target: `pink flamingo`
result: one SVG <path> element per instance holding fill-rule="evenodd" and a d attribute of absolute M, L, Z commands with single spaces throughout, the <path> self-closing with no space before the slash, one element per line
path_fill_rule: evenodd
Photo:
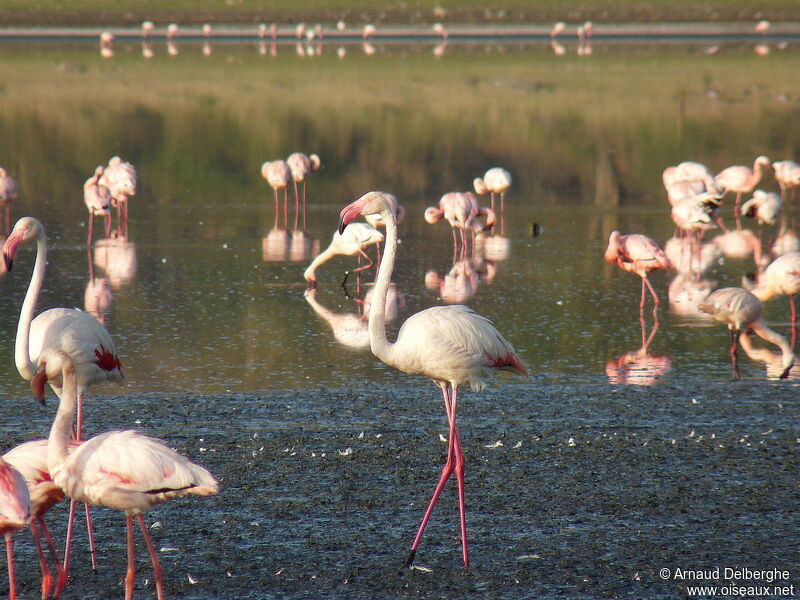
<path fill-rule="evenodd" d="M 631 234 L 622 236 L 616 229 L 610 234 L 609 243 L 604 256 L 606 261 L 617 264 L 621 268 L 626 271 L 635 273 L 642 278 L 642 288 L 640 306 L 640 312 L 643 308 L 645 303 L 645 285 L 649 289 L 654 301 L 654 314 L 659 303 L 659 299 L 647 277 L 649 272 L 659 269 L 669 269 L 673 268 L 669 259 L 657 243 L 648 237 L 640 234 Z"/>
<path fill-rule="evenodd" d="M 3 247 L 3 258 L 9 271 L 15 255 L 20 245 L 36 241 L 37 248 L 35 265 L 22 307 L 18 325 L 15 346 L 15 362 L 20 375 L 37 387 L 44 375 L 37 370 L 36 362 L 46 349 L 57 348 L 69 353 L 76 369 L 78 381 L 78 399 L 77 422 L 75 432 L 77 441 L 81 439 L 83 418 L 82 403 L 85 392 L 92 385 L 107 381 L 122 383 L 124 378 L 123 369 L 112 339 L 105 327 L 93 316 L 77 309 L 57 308 L 47 310 L 33 317 L 44 277 L 47 254 L 47 243 L 44 228 L 39 221 L 31 217 L 24 217 L 18 221 Z M 64 560 L 64 568 L 68 573 L 69 559 L 69 542 L 71 538 L 75 507 L 74 500 L 71 504 L 67 535 L 67 547 Z M 96 555 L 94 549 L 90 512 L 87 504 L 86 512 L 93 566 L 96 570 Z M 62 390 L 57 378 L 50 382 L 56 393 L 60 395 Z"/>
<path fill-rule="evenodd" d="M 108 187 L 99 182 L 104 172 L 104 166 L 98 166 L 95 170 L 93 176 L 86 180 L 83 187 L 84 197 L 84 201 L 90 216 L 90 221 L 87 244 L 90 246 L 92 241 L 93 221 L 95 215 L 104 217 L 105 221 L 105 234 L 107 238 L 110 234 L 111 218 L 111 214 L 110 207 L 113 200 L 111 192 Z"/>
<path fill-rule="evenodd" d="M 18 195 L 18 187 L 16 182 L 7 172 L 4 168 L 0 167 L 0 208 L 4 208 L 4 220 L 3 231 L 8 231 L 10 227 L 10 205 L 12 201 L 17 199 Z"/>
<path fill-rule="evenodd" d="M 9 600 L 16 600 L 16 589 L 13 558 L 13 536 L 16 531 L 24 527 L 30 518 L 30 500 L 28 488 L 21 473 L 2 459 L 0 459 L 0 533 L 5 537 L 9 582 Z"/>
<path fill-rule="evenodd" d="M 154 506 L 170 499 L 190 495 L 208 496 L 218 492 L 217 482 L 209 472 L 171 449 L 164 443 L 133 430 L 105 432 L 86 441 L 70 452 L 69 438 L 78 396 L 78 380 L 76 366 L 67 354 L 57 349 L 47 349 L 39 358 L 39 370 L 46 375 L 35 391 L 38 398 L 44 404 L 44 383 L 54 378 L 62 388 L 59 405 L 48 439 L 48 467 L 54 483 L 71 499 L 124 511 L 126 519 L 128 550 L 128 566 L 125 582 L 125 600 L 132 598 L 135 573 L 133 529 L 133 518 L 135 514 L 145 540 L 153 566 L 157 597 L 163 600 L 163 576 L 160 564 L 142 514 Z"/>
<path fill-rule="evenodd" d="M 261 176 L 273 187 L 275 198 L 275 204 L 276 218 L 277 220 L 278 206 L 279 202 L 278 197 L 278 191 L 283 189 L 284 195 L 284 224 L 288 226 L 288 185 L 293 181 L 291 169 L 287 162 L 282 160 L 264 162 L 261 167 Z"/>
<path fill-rule="evenodd" d="M 458 482 L 458 489 L 462 554 L 465 567 L 469 567 L 464 486 L 464 458 L 459 439 L 456 421 L 458 387 L 467 384 L 477 391 L 485 386 L 487 378 L 494 369 L 509 369 L 524 375 L 529 371 L 521 359 L 488 319 L 474 312 L 471 308 L 461 305 L 431 307 L 413 315 L 404 322 L 394 343 L 387 341 L 385 326 L 386 299 L 395 262 L 397 246 L 397 227 L 387 198 L 381 192 L 369 192 L 343 209 L 340 214 L 340 231 L 361 215 L 380 213 L 386 223 L 387 237 L 385 253 L 377 275 L 368 323 L 371 350 L 382 362 L 403 372 L 429 376 L 441 390 L 449 423 L 448 455 L 438 483 L 425 513 L 405 565 L 411 567 L 426 526 L 442 489 L 454 471 Z"/>
<path fill-rule="evenodd" d="M 458 241 L 456 233 L 456 229 L 460 231 L 461 245 L 461 257 L 466 258 L 466 230 L 472 231 L 473 237 L 476 232 L 483 230 L 491 230 L 496 220 L 495 212 L 491 209 L 479 207 L 477 200 L 471 192 L 450 192 L 442 195 L 438 207 L 429 207 L 425 209 L 424 216 L 427 223 L 434 224 L 443 219 L 447 220 L 452 229 L 454 249 L 454 263 L 457 256 Z M 479 221 L 480 217 L 486 217 L 486 222 L 483 226 Z"/>
<path fill-rule="evenodd" d="M 99 182 L 110 190 L 114 203 L 117 208 L 118 221 L 123 220 L 127 224 L 128 216 L 128 197 L 136 195 L 138 182 L 138 174 L 136 168 L 130 163 L 123 160 L 118 156 L 114 156 L 109 161 L 108 165 L 103 172 Z"/>
<path fill-rule="evenodd" d="M 310 174 L 319 170 L 321 163 L 319 156 L 315 154 L 308 156 L 300 152 L 295 152 L 288 157 L 286 162 L 289 166 L 294 184 L 294 188 L 296 201 L 296 208 L 295 229 L 298 229 L 297 217 L 299 200 L 298 183 L 303 183 L 303 192 L 302 204 L 303 206 L 303 228 L 305 231 L 306 225 L 306 179 Z"/>
<path fill-rule="evenodd" d="M 730 350 L 734 379 L 739 379 L 738 363 L 736 354 L 741 333 L 748 329 L 754 332 L 763 339 L 778 346 L 782 353 L 784 370 L 780 377 L 782 379 L 787 377 L 795 358 L 792 349 L 785 338 L 765 325 L 762 318 L 762 302 L 754 295 L 741 287 L 730 287 L 719 289 L 710 294 L 706 300 L 699 305 L 700 310 L 710 314 L 714 319 L 727 325 L 730 333 L 731 341 L 731 346 Z"/>
<path fill-rule="evenodd" d="M 304 277 L 314 288 L 317 283 L 315 271 L 321 265 L 337 255 L 358 256 L 360 260 L 363 256 L 369 263 L 356 268 L 352 272 L 358 272 L 368 269 L 374 264 L 365 251 L 368 246 L 380 243 L 384 240 L 384 235 L 379 231 L 367 223 L 352 223 L 346 229 L 336 231 L 329 246 L 314 258 L 304 272 Z M 345 284 L 350 273 L 348 270 L 342 283 Z"/>
<path fill-rule="evenodd" d="M 63 491 L 53 483 L 47 464 L 47 443 L 49 442 L 45 439 L 26 442 L 15 447 L 3 455 L 3 459 L 22 474 L 28 487 L 30 496 L 30 527 L 39 559 L 42 575 L 42 599 L 48 598 L 53 582 L 42 547 L 40 530 L 44 535 L 55 564 L 57 579 L 53 598 L 58 598 L 67 582 L 67 575 L 60 563 L 53 539 L 44 519 L 44 515 L 56 504 L 65 498 Z M 78 446 L 79 442 L 71 442 L 70 451 Z"/>
<path fill-rule="evenodd" d="M 493 167 L 488 170 L 482 178 L 475 178 L 473 184 L 475 191 L 478 195 L 484 195 L 490 192 L 491 202 L 491 209 L 495 211 L 495 194 L 499 194 L 501 201 L 501 215 L 504 210 L 504 194 L 510 188 L 512 181 L 510 173 L 506 170 L 500 167 Z"/>
<path fill-rule="evenodd" d="M 800 185 L 800 165 L 794 161 L 790 160 L 785 160 L 781 161 L 776 161 L 772 163 L 775 178 L 779 185 L 781 192 L 781 197 L 784 203 L 787 202 L 786 193 L 791 191 L 791 199 L 793 200 L 796 186 Z"/>
<path fill-rule="evenodd" d="M 729 192 L 734 192 L 736 195 L 734 210 L 734 215 L 737 220 L 737 225 L 740 229 L 739 220 L 739 205 L 742 194 L 748 194 L 752 192 L 763 176 L 763 167 L 770 166 L 769 158 L 765 156 L 760 156 L 755 159 L 752 170 L 748 167 L 739 165 L 728 167 L 716 175 L 715 180 L 718 186 L 723 189 L 723 196 Z"/>
<path fill-rule="evenodd" d="M 770 299 L 778 295 L 788 295 L 790 300 L 792 331 L 791 348 L 795 348 L 797 323 L 797 315 L 794 296 L 800 292 L 800 252 L 789 252 L 780 256 L 770 263 L 759 278 L 757 287 L 750 291 L 762 302 Z"/>

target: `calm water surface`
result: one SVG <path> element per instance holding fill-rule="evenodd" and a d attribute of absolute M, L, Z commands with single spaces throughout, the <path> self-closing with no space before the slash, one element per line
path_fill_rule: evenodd
<path fill-rule="evenodd" d="M 698 289 L 740 284 L 742 276 L 754 270 L 754 258 L 716 255 L 702 274 L 655 273 L 651 279 L 662 299 L 656 331 L 644 352 L 641 341 L 655 325 L 648 304 L 643 333 L 638 310 L 640 279 L 601 260 L 611 230 L 646 233 L 662 244 L 674 234 L 660 170 L 683 160 L 699 160 L 716 171 L 766 154 L 773 160 L 797 158 L 800 85 L 791 74 L 797 51 L 792 47 L 756 57 L 752 45 L 732 44 L 713 57 L 702 47 L 596 47 L 591 56 L 577 56 L 574 43 L 559 57 L 545 44 L 458 48 L 437 56 L 432 47 L 379 46 L 372 56 L 353 46 L 342 59 L 329 47 L 322 56 L 300 56 L 292 46 L 281 46 L 277 56 L 261 56 L 252 44 L 223 45 L 204 58 L 199 44 L 182 44 L 178 56 L 169 57 L 162 43 L 148 62 L 137 44 L 118 45 L 114 57 L 102 59 L 94 46 L 4 46 L 0 62 L 19 77 L 2 91 L 0 164 L 20 181 L 20 199 L 12 207 L 12 220 L 29 213 L 44 221 L 50 244 L 48 271 L 38 310 L 59 306 L 90 307 L 86 298 L 103 298 L 99 309 L 116 342 L 128 375 L 126 394 L 153 392 L 216 393 L 345 386 L 350 383 L 406 381 L 376 361 L 366 346 L 362 301 L 374 271 L 349 279 L 347 295 L 339 282 L 356 259 L 337 257 L 319 269 L 320 286 L 309 294 L 302 273 L 312 256 L 329 244 L 341 207 L 373 188 L 395 193 L 406 210 L 397 267 L 394 330 L 412 313 L 443 301 L 461 301 L 492 318 L 541 380 L 629 383 L 677 382 L 689 388 L 698 378 L 729 379 L 728 333 L 685 305 L 668 301 Z M 510 169 L 514 179 L 496 235 L 480 242 L 473 260 L 454 264 L 451 233 L 447 224 L 427 225 L 421 214 L 446 191 L 471 189 L 472 179 L 496 164 Z M 140 191 L 131 201 L 127 237 L 118 232 L 87 247 L 87 215 L 82 203 L 81 183 L 114 153 L 139 167 Z M 306 229 L 276 219 L 272 191 L 259 176 L 260 163 L 299 151 L 320 153 L 323 168 L 310 179 Z M 19 309 L 33 264 L 33 248 L 24 248 L 0 285 L 0 395 L 26 394 L 13 363 L 13 342 Z M 787 336 L 790 329 L 787 300 L 780 298 L 765 304 L 766 322 Z M 742 357 L 742 376 L 766 379 L 766 363 Z M 629 355 L 647 361 L 649 371 L 625 377 Z M 778 190 L 770 172 L 759 187 Z M 722 211 L 731 225 L 729 204 Z"/>

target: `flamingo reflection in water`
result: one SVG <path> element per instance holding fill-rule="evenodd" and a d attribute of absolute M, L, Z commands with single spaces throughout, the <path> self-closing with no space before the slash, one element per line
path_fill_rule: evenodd
<path fill-rule="evenodd" d="M 800 368 L 796 365 L 792 365 L 787 373 L 785 367 L 783 354 L 779 352 L 774 352 L 765 348 L 758 348 L 754 346 L 752 332 L 744 331 L 739 338 L 740 346 L 747 356 L 752 360 L 764 363 L 767 379 L 777 379 L 786 378 L 794 380 L 800 379 Z"/>
<path fill-rule="evenodd" d="M 109 281 L 113 289 L 119 289 L 132 281 L 137 271 L 137 251 L 135 243 L 129 240 L 123 225 L 114 230 L 110 237 L 100 240 L 94 245 L 93 254 L 93 261 L 95 266 L 101 269 Z"/>
<path fill-rule="evenodd" d="M 779 347 L 781 351 L 783 371 L 780 376 L 781 379 L 786 378 L 795 358 L 789 343 L 784 337 L 765 325 L 762 315 L 762 305 L 760 300 L 750 292 L 740 287 L 729 287 L 716 290 L 700 305 L 700 309 L 708 313 L 716 320 L 726 324 L 730 332 L 731 342 L 730 353 L 734 380 L 740 378 L 738 366 L 737 351 L 741 334 L 747 330 L 751 330 L 761 338 Z"/>
<path fill-rule="evenodd" d="M 454 261 L 448 273 L 441 277 L 434 269 L 425 274 L 425 287 L 432 291 L 436 291 L 440 299 L 447 304 L 457 304 L 464 303 L 476 293 L 480 284 L 485 281 L 490 281 L 494 278 L 496 271 L 494 264 L 479 257 L 473 257 Z"/>
<path fill-rule="evenodd" d="M 644 317 L 640 315 L 641 335 L 641 347 L 637 350 L 626 353 L 616 359 L 612 359 L 607 362 L 605 369 L 610 384 L 624 384 L 646 386 L 655 384 L 671 367 L 672 357 L 665 355 L 657 355 L 650 353 L 649 348 L 660 326 L 657 317 L 650 332 L 646 335 L 646 326 Z"/>

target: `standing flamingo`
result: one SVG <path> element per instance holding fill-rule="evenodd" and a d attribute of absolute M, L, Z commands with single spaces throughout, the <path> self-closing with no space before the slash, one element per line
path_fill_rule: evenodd
<path fill-rule="evenodd" d="M 295 152 L 288 157 L 286 162 L 289 166 L 294 184 L 294 188 L 296 201 L 296 207 L 295 230 L 298 225 L 297 221 L 298 207 L 299 202 L 298 183 L 302 183 L 303 191 L 302 203 L 303 209 L 303 231 L 306 227 L 306 179 L 310 174 L 319 170 L 321 164 L 319 156 L 315 154 L 308 156 L 301 152 Z"/>
<path fill-rule="evenodd" d="M 457 257 L 458 240 L 456 233 L 456 229 L 460 231 L 461 245 L 461 257 L 466 258 L 467 252 L 466 231 L 471 231 L 474 243 L 474 234 L 482 230 L 490 230 L 497 219 L 492 209 L 479 207 L 477 200 L 471 192 L 450 192 L 443 195 L 440 199 L 438 207 L 429 207 L 425 209 L 424 216 L 427 223 L 434 224 L 443 219 L 447 220 L 452 229 L 454 249 L 454 263 Z M 480 223 L 479 217 L 486 217 L 485 225 Z"/>
<path fill-rule="evenodd" d="M 800 293 L 800 252 L 789 252 L 780 256 L 770 263 L 760 276 L 756 288 L 750 291 L 762 302 L 778 295 L 788 295 L 790 300 L 792 331 L 792 337 L 791 348 L 795 348 L 797 321 L 797 313 L 794 298 L 796 294 Z"/>
<path fill-rule="evenodd" d="M 761 338 L 778 346 L 782 352 L 784 372 L 780 375 L 781 380 L 787 377 L 795 358 L 792 349 L 785 338 L 765 325 L 762 318 L 762 303 L 757 297 L 745 289 L 737 287 L 720 288 L 710 294 L 706 300 L 699 305 L 699 309 L 709 314 L 716 320 L 726 324 L 729 330 L 731 339 L 731 346 L 730 350 L 734 379 L 740 379 L 736 354 L 741 333 L 748 329 L 753 331 Z"/>
<path fill-rule="evenodd" d="M 138 174 L 136 168 L 130 163 L 123 160 L 118 156 L 114 156 L 109 161 L 108 165 L 104 170 L 99 183 L 107 187 L 110 191 L 117 209 L 118 221 L 122 220 L 127 224 L 128 216 L 128 197 L 137 194 Z"/>
<path fill-rule="evenodd" d="M 739 206 L 742 194 L 748 194 L 752 192 L 763 176 L 763 167 L 770 166 L 770 160 L 765 156 L 760 156 L 755 159 L 752 170 L 748 167 L 739 165 L 728 167 L 715 176 L 715 180 L 719 187 L 723 188 L 723 195 L 733 191 L 736 195 L 734 214 L 738 226 L 739 210 Z"/>
<path fill-rule="evenodd" d="M 292 180 L 292 176 L 291 169 L 287 162 L 282 160 L 264 162 L 261 167 L 261 176 L 273 187 L 275 198 L 275 209 L 277 218 L 279 200 L 278 199 L 278 190 L 284 190 L 284 225 L 288 225 L 288 187 Z"/>
<path fill-rule="evenodd" d="M 412 315 L 402 326 L 394 343 L 387 341 L 385 326 L 386 298 L 394 266 L 397 247 L 397 227 L 387 198 L 381 192 L 369 192 L 343 209 L 340 214 L 339 232 L 360 215 L 380 213 L 386 223 L 387 237 L 385 253 L 377 275 L 368 323 L 371 350 L 382 362 L 403 372 L 429 376 L 441 390 L 449 423 L 448 455 L 438 483 L 425 513 L 405 565 L 411 567 L 424 531 L 439 496 L 445 484 L 454 471 L 457 476 L 463 564 L 469 567 L 464 486 L 464 458 L 460 443 L 456 421 L 458 387 L 467 384 L 477 391 L 483 388 L 492 369 L 505 368 L 527 375 L 527 367 L 489 320 L 463 305 L 442 306 L 432 307 Z"/>
<path fill-rule="evenodd" d="M 501 201 L 501 215 L 504 210 L 504 194 L 510 188 L 512 181 L 510 173 L 506 170 L 500 167 L 493 167 L 488 170 L 482 178 L 475 178 L 473 182 L 475 191 L 479 196 L 490 192 L 491 202 L 491 209 L 495 211 L 495 194 L 499 194 Z"/>
<path fill-rule="evenodd" d="M 67 575 L 60 563 L 53 539 L 44 519 L 44 515 L 57 503 L 64 499 L 64 492 L 52 482 L 47 464 L 47 439 L 26 442 L 15 447 L 3 455 L 3 459 L 22 474 L 28 487 L 30 496 L 30 527 L 40 563 L 42 575 L 42 599 L 46 600 L 53 585 L 53 579 L 42 548 L 40 530 L 44 535 L 55 564 L 57 579 L 53 598 L 58 598 L 67 582 Z M 78 446 L 79 442 L 72 442 L 70 450 Z"/>
<path fill-rule="evenodd" d="M 785 160 L 781 161 L 776 161 L 772 163 L 775 178 L 779 185 L 781 192 L 781 197 L 784 203 L 787 202 L 786 194 L 790 191 L 792 200 L 794 197 L 794 190 L 800 183 L 800 165 L 794 161 L 790 160 Z"/>
<path fill-rule="evenodd" d="M 12 201 L 17 199 L 18 195 L 18 187 L 16 182 L 7 172 L 4 168 L 0 167 L 0 206 L 4 211 L 4 217 L 3 232 L 8 231 L 10 227 L 10 205 Z"/>
<path fill-rule="evenodd" d="M 22 307 L 15 341 L 15 362 L 20 375 L 34 385 L 40 385 L 36 379 L 41 377 L 35 364 L 46 349 L 57 348 L 69 354 L 74 364 L 78 381 L 76 439 L 80 441 L 83 421 L 82 403 L 85 392 L 92 385 L 106 381 L 121 383 L 124 378 L 122 365 L 116 352 L 114 344 L 106 328 L 93 316 L 77 309 L 55 308 L 43 311 L 34 320 L 33 316 L 44 278 L 47 255 L 47 243 L 44 228 L 39 221 L 31 217 L 24 217 L 18 221 L 3 247 L 3 256 L 7 269 L 11 270 L 13 259 L 20 245 L 35 241 L 37 246 L 35 265 Z M 93 566 L 96 570 L 96 557 L 93 544 L 90 512 L 87 504 L 86 512 Z M 75 505 L 72 501 L 67 533 L 67 550 L 71 539 Z M 60 395 L 62 390 L 57 378 L 50 382 L 56 393 Z M 65 551 L 64 568 L 68 573 L 69 553 Z"/>
<path fill-rule="evenodd" d="M 659 269 L 669 269 L 673 268 L 669 259 L 657 243 L 648 237 L 640 234 L 621 235 L 616 229 L 610 234 L 609 243 L 604 256 L 605 260 L 616 264 L 624 270 L 635 273 L 642 278 L 642 288 L 640 306 L 640 313 L 645 303 L 645 285 L 649 289 L 654 301 L 654 314 L 659 303 L 659 299 L 646 275 L 651 271 Z"/>
<path fill-rule="evenodd" d="M 5 537 L 9 583 L 9 600 L 16 600 L 16 589 L 13 558 L 13 534 L 26 525 L 30 517 L 30 498 L 28 488 L 24 478 L 20 472 L 0 457 L 0 533 Z"/>
<path fill-rule="evenodd" d="M 111 218 L 111 213 L 110 208 L 113 200 L 111 192 L 108 187 L 100 183 L 104 170 L 104 166 L 97 166 L 93 176 L 86 180 L 83 187 L 84 195 L 84 201 L 90 216 L 87 245 L 91 246 L 94 215 L 103 216 L 105 221 L 105 234 L 107 238 L 110 234 Z"/>
<path fill-rule="evenodd" d="M 367 223 L 353 223 L 345 229 L 336 231 L 329 246 L 314 258 L 304 272 L 304 277 L 313 287 L 317 286 L 315 271 L 321 265 L 337 255 L 359 256 L 359 263 L 362 256 L 369 262 L 365 265 L 357 267 L 353 272 L 358 272 L 370 268 L 374 262 L 369 258 L 365 251 L 368 246 L 380 243 L 384 240 L 384 235 L 379 231 Z M 349 272 L 348 270 L 342 283 L 346 282 Z"/>
<path fill-rule="evenodd" d="M 44 404 L 44 383 L 54 378 L 62 388 L 59 405 L 49 436 L 47 462 L 53 481 L 71 499 L 124 511 L 126 518 L 128 550 L 128 568 L 125 580 L 125 599 L 132 599 L 135 573 L 133 530 L 133 517 L 136 516 L 152 561 L 158 600 L 163 600 L 163 578 L 160 564 L 142 514 L 156 505 L 171 499 L 191 494 L 205 496 L 215 494 L 218 490 L 217 482 L 206 469 L 191 462 L 162 442 L 132 430 L 105 432 L 84 442 L 69 453 L 69 438 L 78 396 L 79 385 L 76 366 L 67 354 L 57 349 L 47 349 L 39 358 L 39 372 L 45 376 L 36 380 L 39 384 L 35 391 L 40 401 Z"/>

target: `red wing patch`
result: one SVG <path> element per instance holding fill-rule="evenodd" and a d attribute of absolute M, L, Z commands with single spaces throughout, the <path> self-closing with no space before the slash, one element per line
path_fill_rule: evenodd
<path fill-rule="evenodd" d="M 117 369 L 122 371 L 122 366 L 118 357 L 101 345 L 100 348 L 94 351 L 96 356 L 95 364 L 102 369 L 109 372 Z"/>
<path fill-rule="evenodd" d="M 101 468 L 100 473 L 115 481 L 119 483 L 128 485 L 133 483 L 132 480 L 126 478 L 114 472 L 111 472 Z"/>

